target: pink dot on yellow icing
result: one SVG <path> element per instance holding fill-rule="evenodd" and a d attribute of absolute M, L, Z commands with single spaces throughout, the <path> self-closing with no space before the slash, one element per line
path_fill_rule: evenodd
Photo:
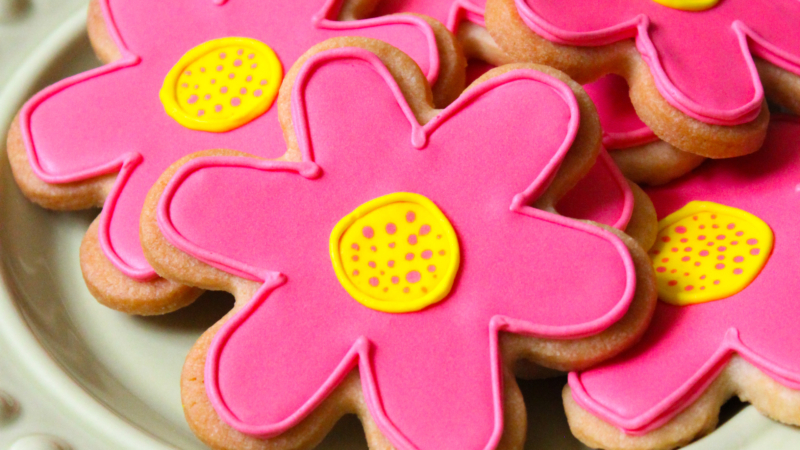
<path fill-rule="evenodd" d="M 365 238 L 370 239 L 374 236 L 374 231 L 372 228 L 372 227 L 367 226 L 362 229 L 362 234 Z"/>
<path fill-rule="evenodd" d="M 669 243 L 675 240 L 686 241 L 688 245 L 684 247 L 681 258 L 663 258 L 658 262 L 654 262 L 660 300 L 677 305 L 683 305 L 718 300 L 731 296 L 742 290 L 758 276 L 770 253 L 773 240 L 772 232 L 768 225 L 755 216 L 744 211 L 710 202 L 691 202 L 684 207 L 660 221 L 658 239 L 650 254 L 658 254 L 665 251 L 676 251 Z M 708 227 L 734 230 L 750 247 L 737 246 L 738 241 L 733 241 L 728 245 L 722 245 L 728 236 L 720 233 L 699 249 L 700 243 L 709 239 L 701 232 Z M 715 279 L 707 281 L 705 270 L 698 258 L 713 258 Z M 770 251 L 762 252 L 765 242 L 769 243 Z"/>

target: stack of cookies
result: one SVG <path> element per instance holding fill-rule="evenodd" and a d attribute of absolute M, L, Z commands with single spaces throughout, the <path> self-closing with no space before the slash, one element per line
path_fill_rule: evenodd
<path fill-rule="evenodd" d="M 101 304 L 130 315 L 166 314 L 189 305 L 206 290 L 230 291 L 236 298 L 235 308 L 201 336 L 186 359 L 181 383 L 184 412 L 194 433 L 213 449 L 310 449 L 319 443 L 343 415 L 358 415 L 371 449 L 521 449 L 525 443 L 526 411 L 516 380 L 570 373 L 562 397 L 572 433 L 588 446 L 611 449 L 672 449 L 714 431 L 721 405 L 735 395 L 777 421 L 800 426 L 800 303 L 793 299 L 799 289 L 800 120 L 786 113 L 800 113 L 800 4 L 795 0 L 635 0 L 600 2 L 559 0 L 92 0 L 87 29 L 102 67 L 59 82 L 29 99 L 8 133 L 8 152 L 16 181 L 26 196 L 43 207 L 62 210 L 104 207 L 84 237 L 79 258 L 88 289 Z"/>

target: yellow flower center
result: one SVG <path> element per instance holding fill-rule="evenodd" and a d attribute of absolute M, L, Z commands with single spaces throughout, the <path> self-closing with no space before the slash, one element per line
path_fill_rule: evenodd
<path fill-rule="evenodd" d="M 769 226 L 759 218 L 742 210 L 711 202 L 693 201 L 659 222 L 659 231 L 656 244 L 650 252 L 657 279 L 659 300 L 679 306 L 717 300 L 729 297 L 745 289 L 758 275 L 766 263 L 772 251 L 774 236 Z"/>
<path fill-rule="evenodd" d="M 206 42 L 188 51 L 169 72 L 160 91 L 160 97 L 168 115 L 189 129 L 213 132 L 223 132 L 235 129 L 250 122 L 268 110 L 276 98 L 283 76 L 282 66 L 272 49 L 259 41 L 247 38 L 229 37 Z"/>
<path fill-rule="evenodd" d="M 337 223 L 331 235 L 330 252 L 336 275 L 342 285 L 352 297 L 369 308 L 385 312 L 398 313 L 417 311 L 442 300 L 450 293 L 460 262 L 460 250 L 456 234 L 450 222 L 433 202 L 421 195 L 409 193 L 394 193 L 374 199 L 360 206 Z"/>
<path fill-rule="evenodd" d="M 718 4 L 720 0 L 654 0 L 655 2 L 670 8 L 687 11 L 703 11 L 712 8 Z"/>

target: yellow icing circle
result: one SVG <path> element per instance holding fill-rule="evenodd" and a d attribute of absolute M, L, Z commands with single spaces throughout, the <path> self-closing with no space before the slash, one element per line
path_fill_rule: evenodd
<path fill-rule="evenodd" d="M 703 11 L 712 8 L 718 4 L 720 0 L 654 0 L 655 2 L 670 8 L 688 11 Z"/>
<path fill-rule="evenodd" d="M 168 73 L 160 92 L 160 98 L 168 115 L 189 129 L 213 132 L 223 132 L 235 129 L 253 120 L 268 110 L 277 96 L 283 75 L 281 63 L 271 48 L 257 40 L 239 37 L 227 37 L 206 42 L 189 50 Z"/>
<path fill-rule="evenodd" d="M 330 240 L 330 253 L 336 275 L 343 287 L 353 298 L 369 308 L 385 312 L 400 313 L 417 311 L 444 299 L 450 293 L 460 262 L 460 249 L 456 233 L 449 221 L 433 202 L 421 195 L 410 193 L 393 193 L 364 203 L 338 222 L 332 232 Z"/>
<path fill-rule="evenodd" d="M 742 210 L 711 202 L 693 201 L 660 221 L 657 241 L 650 253 L 657 277 L 659 300 L 679 306 L 723 299 L 742 291 L 758 276 L 772 252 L 774 236 L 769 226 L 759 218 Z"/>

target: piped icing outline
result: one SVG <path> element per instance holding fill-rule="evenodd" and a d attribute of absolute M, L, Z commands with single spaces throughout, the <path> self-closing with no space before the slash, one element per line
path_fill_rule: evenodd
<path fill-rule="evenodd" d="M 64 184 L 84 181 L 116 173 L 116 181 L 107 196 L 99 220 L 99 241 L 104 254 L 112 264 L 126 276 L 140 282 L 151 281 L 159 277 L 147 263 L 148 268 L 137 268 L 125 261 L 115 250 L 110 237 L 111 218 L 121 194 L 134 171 L 144 160 L 143 154 L 133 151 L 124 152 L 105 164 L 64 175 L 51 174 L 40 164 L 31 127 L 31 116 L 42 103 L 70 87 L 91 79 L 99 78 L 141 64 L 141 58 L 129 50 L 119 31 L 116 21 L 109 5 L 110 0 L 97 0 L 101 8 L 107 31 L 120 53 L 120 58 L 113 62 L 60 81 L 38 92 L 20 110 L 19 121 L 22 138 L 32 172 L 47 184 Z M 410 15 L 404 15 L 340 22 L 335 19 L 344 0 L 325 0 L 320 10 L 311 18 L 312 26 L 324 30 L 347 31 L 378 27 L 383 25 L 406 24 L 417 28 L 428 43 L 428 57 L 429 69 L 426 77 L 432 86 L 439 76 L 440 62 L 435 35 L 432 28 L 424 19 Z M 213 4 L 222 7 L 229 4 L 228 0 L 212 0 Z"/>
<path fill-rule="evenodd" d="M 282 273 L 261 269 L 202 248 L 181 234 L 172 221 L 172 202 L 185 181 L 194 174 L 208 168 L 242 168 L 268 172 L 292 172 L 311 180 L 321 176 L 324 170 L 314 162 L 314 153 L 306 110 L 305 90 L 309 80 L 319 66 L 333 62 L 352 60 L 367 63 L 386 83 L 411 127 L 410 137 L 413 147 L 424 150 L 429 136 L 472 102 L 506 83 L 528 80 L 548 86 L 562 98 L 570 112 L 569 127 L 563 143 L 529 186 L 511 199 L 510 212 L 525 215 L 601 238 L 610 244 L 620 258 L 626 275 L 625 291 L 614 307 L 598 318 L 580 324 L 560 325 L 535 324 L 503 316 L 494 316 L 490 321 L 491 368 L 494 427 L 486 449 L 495 448 L 502 434 L 503 423 L 501 362 L 498 350 L 498 335 L 500 331 L 563 339 L 587 337 L 607 329 L 626 314 L 635 290 L 636 276 L 631 258 L 624 244 L 614 235 L 602 229 L 526 206 L 546 189 L 576 137 L 580 119 L 577 102 L 568 86 L 542 73 L 524 69 L 503 74 L 472 88 L 425 125 L 419 124 L 391 73 L 374 54 L 362 49 L 342 48 L 319 53 L 308 60 L 299 73 L 293 91 L 292 116 L 303 162 L 272 161 L 238 157 L 210 157 L 193 159 L 179 169 L 166 186 L 157 207 L 156 218 L 162 233 L 169 243 L 186 253 L 216 268 L 243 278 L 264 283 L 253 299 L 220 328 L 209 349 L 205 370 L 206 392 L 220 417 L 240 432 L 259 437 L 272 437 L 284 432 L 301 421 L 325 399 L 352 368 L 359 366 L 367 404 L 381 431 L 399 448 L 416 448 L 393 424 L 386 414 L 370 363 L 373 344 L 364 335 L 356 341 L 321 387 L 296 411 L 280 422 L 261 426 L 248 424 L 238 419 L 225 403 L 219 391 L 218 366 L 221 353 L 230 337 L 266 301 L 269 294 L 288 280 Z"/>
<path fill-rule="evenodd" d="M 523 0 L 515 0 L 516 7 L 524 23 L 537 34 L 554 43 L 573 46 L 603 46 L 634 37 L 637 50 L 650 69 L 657 88 L 665 100 L 678 110 L 693 118 L 712 125 L 735 126 L 753 121 L 760 113 L 764 97 L 764 91 L 753 58 L 757 56 L 765 59 L 775 66 L 796 74 L 800 74 L 800 57 L 794 56 L 769 43 L 739 19 L 732 21 L 731 28 L 735 35 L 751 79 L 754 92 L 752 99 L 737 108 L 726 110 L 704 106 L 692 100 L 671 81 L 664 68 L 658 51 L 649 36 L 648 29 L 652 23 L 646 14 L 641 14 L 629 20 L 607 28 L 590 32 L 576 32 L 559 28 L 540 16 Z M 754 43 L 752 47 L 748 45 L 748 39 Z"/>
<path fill-rule="evenodd" d="M 635 414 L 625 414 L 615 410 L 596 398 L 585 385 L 582 377 L 588 372 L 598 371 L 613 366 L 615 359 L 585 372 L 571 372 L 568 377 L 568 384 L 572 391 L 572 398 L 580 407 L 631 436 L 641 436 L 657 430 L 667 424 L 701 397 L 725 368 L 732 355 L 736 354 L 781 385 L 794 390 L 800 390 L 800 371 L 795 372 L 764 356 L 757 349 L 743 341 L 740 329 L 732 324 L 721 337 L 718 347 L 694 373 L 667 396 L 643 412 Z M 732 297 L 712 302 L 683 306 L 658 306 L 650 328 L 656 328 L 659 319 L 659 308 L 676 308 L 688 310 L 738 301 L 735 293 Z M 773 115 L 770 124 L 770 134 L 777 128 L 789 126 L 796 131 L 800 128 L 800 121 L 795 117 L 783 115 Z M 689 176 L 653 190 L 660 191 L 676 184 L 683 186 L 690 183 L 692 179 L 702 180 L 710 175 L 705 172 L 713 171 L 706 165 L 705 168 Z M 772 256 L 763 269 L 759 277 L 765 272 L 775 270 L 775 265 L 780 264 Z M 645 358 L 636 345 L 617 358 L 623 358 L 630 352 L 636 352 L 639 357 Z M 775 229 L 775 247 L 782 245 Z M 728 164 L 737 162 L 738 158 L 728 161 L 722 160 L 718 164 Z M 771 148 L 765 147 L 760 152 L 769 152 Z M 794 162 L 795 174 L 800 163 Z M 788 188 L 796 192 L 796 185 Z M 774 227 L 767 219 L 767 226 Z M 653 199 L 658 209 L 657 198 Z M 768 134 L 767 142 L 771 141 Z"/>

